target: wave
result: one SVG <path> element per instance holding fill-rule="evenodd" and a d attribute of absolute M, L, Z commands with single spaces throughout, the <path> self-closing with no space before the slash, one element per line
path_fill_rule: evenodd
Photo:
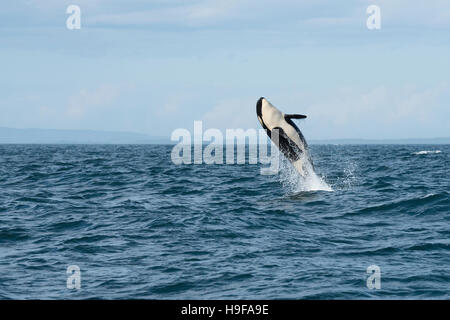
<path fill-rule="evenodd" d="M 415 214 L 415 215 L 422 214 L 438 214 L 442 212 L 440 206 L 448 206 L 448 193 L 444 191 L 443 193 L 433 194 L 429 194 L 422 196 L 417 196 L 393 201 L 371 206 L 367 206 L 355 212 L 347 213 L 343 215 L 346 216 L 357 214 L 394 212 L 398 213 Z"/>
<path fill-rule="evenodd" d="M 424 150 L 422 151 L 415 152 L 412 154 L 417 155 L 435 154 L 438 154 L 442 152 L 441 150 Z"/>

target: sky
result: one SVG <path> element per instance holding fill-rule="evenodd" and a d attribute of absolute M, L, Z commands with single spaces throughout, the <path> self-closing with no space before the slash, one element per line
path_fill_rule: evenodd
<path fill-rule="evenodd" d="M 300 113 L 309 116 L 298 125 L 307 139 L 357 138 L 376 139 L 429 138 L 450 136 L 450 0 L 413 1 L 401 0 L 352 0 L 346 1 L 302 0 L 153 0 L 14 0 L 0 6 L 0 127 L 87 130 L 129 131 L 169 137 L 176 128 L 193 129 L 193 120 L 203 120 L 203 128 L 259 128 L 255 110 L 256 102 L 262 95 L 285 113 Z M 70 30 L 66 26 L 68 5 L 78 5 L 81 10 L 81 29 Z M 371 4 L 380 7 L 381 29 L 367 29 L 366 22 L 370 15 L 366 11 Z"/>

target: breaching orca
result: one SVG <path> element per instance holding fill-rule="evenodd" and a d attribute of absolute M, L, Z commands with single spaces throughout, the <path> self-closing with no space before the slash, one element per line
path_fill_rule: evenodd
<path fill-rule="evenodd" d="M 291 119 L 303 119 L 307 116 L 298 114 L 284 114 L 271 104 L 268 100 L 262 97 L 257 101 L 256 108 L 257 116 L 259 121 L 269 137 L 274 143 L 294 166 L 300 174 L 304 175 L 304 160 L 309 161 L 312 166 L 312 162 L 307 151 L 308 146 L 304 137 L 299 129 Z"/>

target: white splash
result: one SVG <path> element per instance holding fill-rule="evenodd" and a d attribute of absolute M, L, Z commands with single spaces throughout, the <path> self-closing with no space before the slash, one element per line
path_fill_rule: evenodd
<path fill-rule="evenodd" d="M 352 161 L 348 160 L 341 160 L 341 162 L 344 167 L 342 172 L 342 176 L 338 177 L 335 183 L 333 183 L 334 188 L 338 190 L 348 190 L 352 188 L 357 182 L 357 173 L 358 167 L 356 163 Z"/>
<path fill-rule="evenodd" d="M 443 152 L 440 150 L 426 150 L 417 152 L 413 153 L 416 155 L 434 154 L 437 154 Z"/>
<path fill-rule="evenodd" d="M 279 173 L 280 181 L 283 187 L 294 193 L 304 191 L 333 191 L 333 189 L 327 184 L 323 178 L 318 176 L 315 171 L 308 157 L 304 156 L 302 159 L 304 176 L 302 176 L 298 171 L 286 158 L 282 157 L 282 159 L 280 162 L 280 169 Z"/>

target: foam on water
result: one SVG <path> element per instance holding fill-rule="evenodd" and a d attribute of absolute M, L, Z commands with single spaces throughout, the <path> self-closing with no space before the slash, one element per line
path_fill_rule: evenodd
<path fill-rule="evenodd" d="M 418 155 L 434 154 L 442 153 L 441 152 L 441 150 L 424 150 L 422 151 L 416 152 L 413 154 Z"/>

